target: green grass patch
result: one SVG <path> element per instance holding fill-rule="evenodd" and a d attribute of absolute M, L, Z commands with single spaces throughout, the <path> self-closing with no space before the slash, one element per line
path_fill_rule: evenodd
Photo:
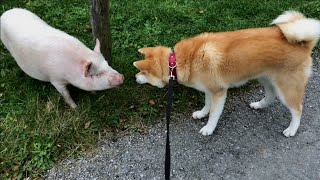
<path fill-rule="evenodd" d="M 64 158 L 77 155 L 79 152 L 93 148 L 100 138 L 114 136 L 128 132 L 136 132 L 145 133 L 148 126 L 158 121 L 165 114 L 165 99 L 166 89 L 158 89 L 154 87 L 138 85 L 135 81 L 134 75 L 138 71 L 132 66 L 132 62 L 143 58 L 138 54 L 137 49 L 142 47 L 160 45 L 172 46 L 179 40 L 207 31 L 224 31 L 265 26 L 269 26 L 270 22 L 285 10 L 298 10 L 304 13 L 309 17 L 320 18 L 320 1 L 272 0 L 253 1 L 241 0 L 237 1 L 229 0 L 163 0 L 111 1 L 110 9 L 113 44 L 113 67 L 126 76 L 125 84 L 119 88 L 103 91 L 95 95 L 69 86 L 72 96 L 79 107 L 75 110 L 70 109 L 63 100 L 60 94 L 48 83 L 38 81 L 31 78 L 21 71 L 11 56 L 1 43 L 0 48 L 0 179 L 4 179 L 28 177 L 36 177 L 49 168 L 56 162 Z M 0 14 L 13 7 L 21 7 L 31 10 L 52 26 L 62 30 L 76 37 L 89 47 L 93 47 L 94 43 L 91 31 L 89 8 L 89 0 L 62 0 L 58 1 L 42 0 L 7 0 L 0 2 Z M 200 93 L 185 87 L 177 86 L 175 90 L 174 105 L 174 112 L 183 112 L 191 109 L 200 108 L 204 98 Z M 150 103 L 151 99 L 156 103 Z"/>

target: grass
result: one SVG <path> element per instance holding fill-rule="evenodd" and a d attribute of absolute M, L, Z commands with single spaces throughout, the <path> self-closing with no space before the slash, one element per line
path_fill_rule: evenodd
<path fill-rule="evenodd" d="M 52 85 L 32 79 L 20 70 L 11 56 L 1 43 L 0 48 L 0 179 L 20 179 L 24 177 L 31 177 L 36 178 L 58 161 L 64 158 L 77 155 L 83 151 L 94 147 L 100 138 L 112 137 L 129 132 L 135 132 L 146 133 L 146 129 L 164 116 L 165 98 L 166 90 L 136 84 L 134 76 L 137 71 L 131 63 L 142 58 L 137 52 L 137 48 L 159 45 L 173 46 L 178 40 L 206 31 L 223 31 L 264 26 L 268 26 L 271 21 L 285 10 L 291 9 L 300 11 L 311 17 L 320 19 L 320 1 L 273 0 L 253 1 L 241 0 L 237 1 L 227 0 L 163 0 L 111 1 L 110 9 L 113 44 L 113 67 L 126 76 L 125 84 L 120 88 L 103 91 L 95 95 L 73 87 L 69 88 L 74 99 L 79 107 L 75 110 L 70 109 Z M 49 24 L 78 38 L 89 47 L 93 47 L 94 43 L 91 31 L 88 0 L 63 0 L 59 1 L 41 0 L 9 0 L 0 2 L 0 14 L 13 7 L 20 7 L 28 9 L 37 14 Z M 177 86 L 175 90 L 174 111 L 181 112 L 199 107 L 203 97 L 199 92 L 183 87 Z M 156 103 L 150 103 L 151 99 Z"/>

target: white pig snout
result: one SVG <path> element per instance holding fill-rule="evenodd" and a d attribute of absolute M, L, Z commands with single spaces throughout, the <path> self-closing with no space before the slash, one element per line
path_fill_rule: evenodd
<path fill-rule="evenodd" d="M 111 86 L 118 86 L 122 84 L 124 80 L 124 76 L 122 74 L 118 73 L 114 73 L 110 74 L 108 79 Z"/>

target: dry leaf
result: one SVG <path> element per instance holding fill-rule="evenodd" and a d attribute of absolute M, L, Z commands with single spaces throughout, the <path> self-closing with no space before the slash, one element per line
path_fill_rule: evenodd
<path fill-rule="evenodd" d="M 54 104 L 50 101 L 49 100 L 46 104 L 46 112 L 50 113 L 54 107 Z"/>
<path fill-rule="evenodd" d="M 125 123 L 129 120 L 125 118 L 120 118 L 119 122 L 120 120 L 120 123 Z"/>
<path fill-rule="evenodd" d="M 136 130 L 141 134 L 144 135 L 148 133 L 148 129 L 144 127 L 141 127 Z"/>
<path fill-rule="evenodd" d="M 150 105 L 155 105 L 155 102 L 152 98 L 149 102 Z"/>
<path fill-rule="evenodd" d="M 18 165 L 17 165 L 13 167 L 13 171 L 18 171 L 20 166 Z"/>
<path fill-rule="evenodd" d="M 89 121 L 86 123 L 85 124 L 84 129 L 88 129 L 90 126 L 91 122 Z"/>

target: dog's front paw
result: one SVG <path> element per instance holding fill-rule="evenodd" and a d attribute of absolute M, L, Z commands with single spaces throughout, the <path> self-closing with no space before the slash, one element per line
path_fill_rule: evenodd
<path fill-rule="evenodd" d="M 260 101 L 258 102 L 256 102 L 250 103 L 250 107 L 254 109 L 259 109 L 263 108 Z"/>
<path fill-rule="evenodd" d="M 201 119 L 207 115 L 207 114 L 209 114 L 202 111 L 195 111 L 194 113 L 193 111 L 192 117 L 195 119 Z"/>
<path fill-rule="evenodd" d="M 297 128 L 294 128 L 289 126 L 288 128 L 283 131 L 283 134 L 287 137 L 291 137 L 295 135 L 297 131 Z"/>
<path fill-rule="evenodd" d="M 203 127 L 199 132 L 201 134 L 205 136 L 211 135 L 213 133 L 214 129 L 215 128 L 210 127 L 207 125 Z"/>

